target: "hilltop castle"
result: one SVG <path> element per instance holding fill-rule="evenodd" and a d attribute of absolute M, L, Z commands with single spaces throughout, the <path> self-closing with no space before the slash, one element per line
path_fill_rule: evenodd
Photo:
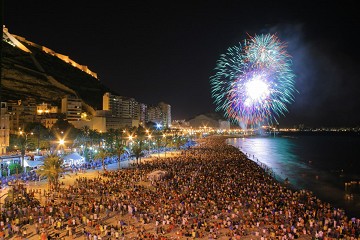
<path fill-rule="evenodd" d="M 92 76 L 97 79 L 97 73 L 91 71 L 87 66 L 81 65 L 69 58 L 69 56 L 58 53 L 46 47 L 32 42 L 27 40 L 23 37 L 12 34 L 9 33 L 7 28 L 3 25 L 3 40 L 15 47 L 15 46 L 22 50 L 26 52 L 31 53 L 31 51 L 23 44 L 20 42 L 24 42 L 29 45 L 37 48 L 53 56 L 55 56 L 67 63 L 71 65 Z"/>

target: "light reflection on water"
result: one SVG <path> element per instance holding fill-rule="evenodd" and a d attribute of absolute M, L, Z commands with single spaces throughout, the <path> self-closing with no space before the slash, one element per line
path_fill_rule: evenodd
<path fill-rule="evenodd" d="M 277 180 L 282 182 L 287 178 L 292 186 L 298 189 L 308 189 L 321 199 L 332 204 L 333 206 L 345 209 L 347 213 L 360 218 L 360 199 L 359 194 L 353 194 L 353 200 L 350 201 L 345 199 L 346 195 L 344 184 L 344 179 L 340 177 L 341 171 L 341 163 L 337 162 L 336 150 L 328 155 L 324 156 L 324 152 L 330 150 L 333 144 L 323 143 L 330 140 L 326 138 L 306 137 L 298 138 L 276 137 L 261 137 L 239 138 L 232 138 L 228 139 L 228 143 L 238 148 L 245 153 L 253 160 L 257 160 L 271 168 L 275 174 Z M 323 141 L 322 145 L 319 141 Z M 321 149 L 323 145 L 325 149 Z M 323 154 L 318 154 L 322 152 L 323 150 Z"/>
<path fill-rule="evenodd" d="M 275 172 L 276 176 L 279 181 L 283 181 L 287 178 L 295 185 L 301 188 L 305 187 L 300 178 L 299 180 L 296 176 L 300 174 L 302 175 L 310 172 L 311 168 L 299 161 L 298 156 L 293 153 L 293 143 L 284 138 L 278 138 L 275 143 L 273 138 L 235 138 L 228 140 L 230 144 L 240 148 L 244 153 L 248 154 L 252 160 L 257 160 L 271 168 Z"/>

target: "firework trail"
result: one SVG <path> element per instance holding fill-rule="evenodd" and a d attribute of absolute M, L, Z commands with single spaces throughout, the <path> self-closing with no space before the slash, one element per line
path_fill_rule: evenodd
<path fill-rule="evenodd" d="M 291 68 L 292 63 L 291 58 L 286 51 L 286 45 L 282 42 L 275 35 L 267 34 L 251 36 L 241 44 L 228 48 L 226 53 L 221 55 L 216 65 L 215 69 L 216 73 L 210 77 L 211 91 L 212 96 L 216 105 L 216 111 L 222 111 L 225 117 L 236 123 L 254 126 L 262 123 L 271 124 L 275 122 L 278 123 L 277 118 L 283 115 L 287 112 L 287 105 L 294 101 L 293 93 L 296 91 L 294 87 L 294 80 L 295 76 Z"/>

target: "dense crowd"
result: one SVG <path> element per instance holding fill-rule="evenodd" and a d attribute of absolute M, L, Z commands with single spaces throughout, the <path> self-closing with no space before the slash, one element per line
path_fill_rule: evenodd
<path fill-rule="evenodd" d="M 197 146 L 183 152 L 179 156 L 168 158 L 157 158 L 126 169 L 101 172 L 94 178 L 78 177 L 73 185 L 64 187 L 58 192 L 52 192 L 48 197 L 45 206 L 38 204 L 2 206 L 0 240 L 7 236 L 26 236 L 29 225 L 36 229 L 35 235 L 42 239 L 61 238 L 66 236 L 70 238 L 82 237 L 89 240 L 110 239 L 182 239 L 196 238 L 211 239 L 297 239 L 359 239 L 360 227 L 360 219 L 348 218 L 343 210 L 337 209 L 315 197 L 311 192 L 304 190 L 294 191 L 279 183 L 261 167 L 249 159 L 235 147 L 227 145 L 224 138 L 204 138 Z M 148 179 L 149 174 L 157 170 L 163 170 L 167 174 L 157 179 Z M 33 191 L 29 195 L 37 196 Z"/>

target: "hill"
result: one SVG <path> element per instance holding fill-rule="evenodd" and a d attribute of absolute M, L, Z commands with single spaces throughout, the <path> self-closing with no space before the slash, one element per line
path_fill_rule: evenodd
<path fill-rule="evenodd" d="M 31 97 L 35 99 L 39 102 L 45 102 L 60 106 L 61 98 L 67 95 L 73 95 L 83 100 L 84 107 L 89 113 L 102 108 L 102 97 L 105 92 L 112 92 L 95 77 L 55 56 L 44 51 L 35 44 L 31 44 L 27 41 L 23 41 L 21 37 L 16 37 L 13 41 L 17 40 L 31 52 L 25 51 L 13 43 L 3 35 L 2 57 L 1 101 L 24 99 L 27 97 Z"/>

